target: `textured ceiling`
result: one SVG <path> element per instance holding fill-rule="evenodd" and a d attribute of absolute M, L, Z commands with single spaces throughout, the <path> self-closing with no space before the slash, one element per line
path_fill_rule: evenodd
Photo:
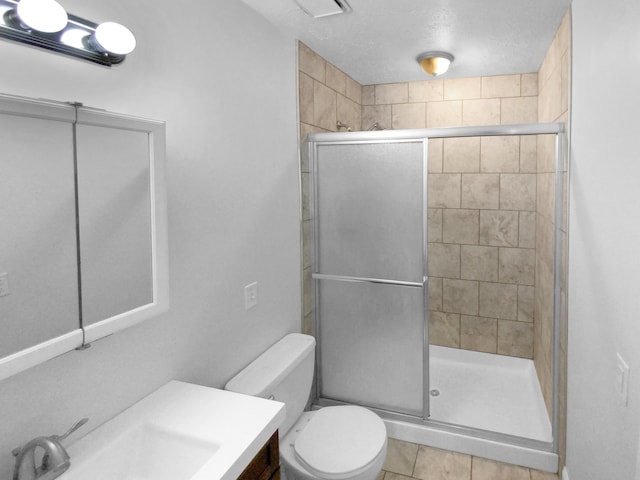
<path fill-rule="evenodd" d="M 293 0 L 241 0 L 279 28 L 290 33 L 363 85 L 421 80 L 427 79 L 418 66 L 415 58 L 422 52 L 436 50 L 450 52 L 455 58 L 450 69 L 442 78 L 448 78 L 534 72 L 538 70 L 564 13 L 568 7 L 568 0 L 347 0 L 353 11 L 349 13 L 315 19 L 304 13 Z"/>

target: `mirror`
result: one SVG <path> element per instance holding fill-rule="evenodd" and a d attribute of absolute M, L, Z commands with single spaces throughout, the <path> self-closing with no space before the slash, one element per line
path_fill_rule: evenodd
<path fill-rule="evenodd" d="M 36 118 L 0 113 L 0 137 L 3 152 L 0 160 L 0 223 L 0 272 L 3 276 L 8 294 L 0 297 L 0 357 L 4 357 L 80 328 L 77 277 L 73 148 L 71 116 L 63 109 L 55 109 L 50 114 L 63 118 Z"/>
<path fill-rule="evenodd" d="M 74 348 L 82 346 L 165 311 L 168 307 L 168 267 L 164 162 L 165 136 L 163 123 L 67 104 L 0 95 L 0 138 L 4 151 L 0 159 L 0 240 L 0 330 L 0 379 L 4 378 Z"/>
<path fill-rule="evenodd" d="M 146 133 L 91 125 L 77 125 L 78 183 L 82 301 L 82 325 L 86 326 L 153 302 L 151 256 L 150 194 L 148 169 L 149 147 Z M 95 148 L 103 143 L 110 148 Z"/>

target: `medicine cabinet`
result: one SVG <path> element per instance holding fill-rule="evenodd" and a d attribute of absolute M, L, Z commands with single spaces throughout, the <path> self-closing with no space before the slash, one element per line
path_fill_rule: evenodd
<path fill-rule="evenodd" d="M 137 118 L 72 104 L 0 95 L 0 267 L 0 379 L 5 378 L 70 350 L 85 347 L 93 341 L 157 315 L 169 308 L 166 196 L 165 187 L 165 122 Z"/>

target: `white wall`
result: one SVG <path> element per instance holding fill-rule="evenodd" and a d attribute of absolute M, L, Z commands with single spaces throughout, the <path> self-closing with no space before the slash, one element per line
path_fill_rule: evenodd
<path fill-rule="evenodd" d="M 90 417 L 85 433 L 173 378 L 221 387 L 234 373 L 287 332 L 300 331 L 300 270 L 295 45 L 238 0 L 195 0 L 183 5 L 165 0 L 110 1 L 92 0 L 61 0 L 69 12 L 98 22 L 110 19 L 127 24 L 136 34 L 139 48 L 121 65 L 109 69 L 0 40 L 0 93 L 78 101 L 90 106 L 167 121 L 171 311 L 166 315 L 100 341 L 84 352 L 71 352 L 0 383 L 0 478 L 9 478 L 14 464 L 11 449 L 35 436 L 60 433 L 80 417 Z M 260 305 L 246 313 L 243 304 L 243 285 L 258 280 Z"/>
<path fill-rule="evenodd" d="M 640 168 L 638 114 L 640 103 L 638 80 L 640 76 L 640 5 L 637 1 L 617 0 L 573 0 L 573 99 L 570 243 L 568 430 L 567 464 L 571 480 L 637 479 L 636 462 L 640 421 L 640 252 Z M 621 406 L 614 389 L 616 352 L 623 356 L 632 368 L 628 407 Z"/>

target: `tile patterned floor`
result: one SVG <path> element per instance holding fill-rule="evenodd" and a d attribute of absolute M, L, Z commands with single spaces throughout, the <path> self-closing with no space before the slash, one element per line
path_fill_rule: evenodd
<path fill-rule="evenodd" d="M 517 466 L 502 463 L 477 457 L 401 441 L 389 438 L 387 457 L 381 473 L 377 480 L 523 480 L 559 480 L 557 475 Z"/>

